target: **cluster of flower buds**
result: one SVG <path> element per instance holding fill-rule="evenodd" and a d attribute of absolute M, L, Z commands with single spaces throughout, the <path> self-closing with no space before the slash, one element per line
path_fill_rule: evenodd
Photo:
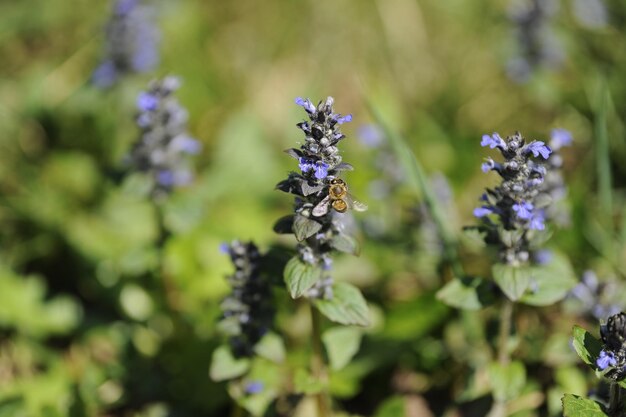
<path fill-rule="evenodd" d="M 228 282 L 232 290 L 231 294 L 223 300 L 221 307 L 224 314 L 219 327 L 228 335 L 232 353 L 237 357 L 248 357 L 253 355 L 255 346 L 272 325 L 274 317 L 271 283 L 261 272 L 261 264 L 262 256 L 254 243 L 250 242 L 246 243 L 235 241 L 230 244 L 222 244 L 222 251 L 229 255 L 235 268 L 235 272 L 228 277 Z"/>
<path fill-rule="evenodd" d="M 626 376 L 626 314 L 621 312 L 608 318 L 607 324 L 601 325 L 600 332 L 601 338 L 604 345 L 596 361 L 597 368 L 604 372 L 604 376 L 615 381 L 622 381 Z"/>
<path fill-rule="evenodd" d="M 105 54 L 103 61 L 93 74 L 93 82 L 100 87 L 108 87 L 114 84 L 120 76 L 129 73 L 140 73 L 150 71 L 157 65 L 159 58 L 158 49 L 159 33 L 152 19 L 152 9 L 140 4 L 139 0 L 119 0 L 115 3 L 112 15 L 106 27 Z"/>
<path fill-rule="evenodd" d="M 487 233 L 486 242 L 499 245 L 501 262 L 512 265 L 526 264 L 530 258 L 531 241 L 536 232 L 545 229 L 545 208 L 551 201 L 541 190 L 547 171 L 546 167 L 540 160 L 547 160 L 553 151 L 543 141 L 533 141 L 528 144 L 519 132 L 503 140 L 496 132 L 492 135 L 484 135 L 481 144 L 500 151 L 505 160 L 501 164 L 489 158 L 482 165 L 483 172 L 495 171 L 502 177 L 501 183 L 493 189 L 487 189 L 481 198 L 483 205 L 474 210 L 474 215 L 483 221 L 479 228 Z"/>
<path fill-rule="evenodd" d="M 563 48 L 553 31 L 552 26 L 553 17 L 559 5 L 553 0 L 513 0 L 510 14 L 517 46 L 517 56 L 508 62 L 508 74 L 514 81 L 523 82 L 528 80 L 534 71 L 541 67 L 550 68 L 558 68 L 564 60 Z"/>
<path fill-rule="evenodd" d="M 352 115 L 343 116 L 334 112 L 332 96 L 315 106 L 309 99 L 298 98 L 294 101 L 307 112 L 310 121 L 304 121 L 296 125 L 305 133 L 305 141 L 299 149 L 293 148 L 285 151 L 291 156 L 298 160 L 300 172 L 291 172 L 288 178 L 277 185 L 278 189 L 295 195 L 295 214 L 282 219 L 276 224 L 275 229 L 278 233 L 294 233 L 299 243 L 298 250 L 301 261 L 324 270 L 322 278 L 304 295 L 309 298 L 332 298 L 332 278 L 329 272 L 332 266 L 331 252 L 340 246 L 336 243 L 345 236 L 344 222 L 339 216 L 349 208 L 365 209 L 366 207 L 350 198 L 345 182 L 338 177 L 341 171 L 352 170 L 352 166 L 342 161 L 337 145 L 344 137 L 339 128 L 344 123 L 351 121 Z"/>
<path fill-rule="evenodd" d="M 199 142 L 189 136 L 186 130 L 188 115 L 187 111 L 181 106 L 173 94 L 179 87 L 180 83 L 176 77 L 167 77 L 162 80 L 157 80 L 150 83 L 148 90 L 140 93 L 137 99 L 137 105 L 139 112 L 136 118 L 136 122 L 141 131 L 141 136 L 134 146 L 130 154 L 131 163 L 138 171 L 150 173 L 154 179 L 153 196 L 159 197 L 170 192 L 173 187 L 184 185 L 190 182 L 192 178 L 192 171 L 188 168 L 186 155 L 199 153 L 201 147 Z"/>

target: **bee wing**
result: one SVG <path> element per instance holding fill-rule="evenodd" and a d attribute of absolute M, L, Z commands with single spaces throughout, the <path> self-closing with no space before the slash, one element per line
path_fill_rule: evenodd
<path fill-rule="evenodd" d="M 312 211 L 312 215 L 316 217 L 320 217 L 323 216 L 328 213 L 330 205 L 330 196 L 327 196 L 315 206 Z"/>
<path fill-rule="evenodd" d="M 356 211 L 362 212 L 367 210 L 368 209 L 368 205 L 356 199 L 352 194 L 348 193 L 347 194 L 344 200 L 347 202 L 349 208 L 350 208 Z"/>

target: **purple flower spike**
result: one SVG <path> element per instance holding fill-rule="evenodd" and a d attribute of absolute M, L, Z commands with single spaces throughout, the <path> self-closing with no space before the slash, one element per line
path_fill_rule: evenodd
<path fill-rule="evenodd" d="M 556 128 L 552 130 L 551 135 L 550 145 L 552 149 L 557 150 L 565 146 L 570 146 L 573 140 L 571 132 L 565 129 L 560 128 Z"/>
<path fill-rule="evenodd" d="M 157 110 L 159 103 L 159 99 L 151 93 L 143 92 L 138 95 L 136 103 L 137 107 L 140 111 L 153 111 Z"/>
<path fill-rule="evenodd" d="M 532 215 L 532 211 L 534 207 L 532 203 L 524 202 L 520 202 L 522 203 L 515 204 L 511 207 L 517 214 L 518 218 L 522 219 L 527 220 L 531 219 Z"/>
<path fill-rule="evenodd" d="M 302 97 L 298 97 L 294 100 L 296 104 L 303 107 L 309 114 L 311 114 L 315 113 L 316 109 L 309 99 L 303 99 Z"/>
<path fill-rule="evenodd" d="M 488 215 L 494 212 L 493 211 L 491 208 L 482 206 L 484 207 L 475 208 L 473 212 L 474 216 L 480 218 Z"/>
<path fill-rule="evenodd" d="M 617 365 L 617 361 L 615 357 L 613 352 L 607 352 L 604 350 L 602 350 L 596 362 L 597 367 L 601 370 L 604 370 L 610 366 L 615 366 Z"/>
<path fill-rule="evenodd" d="M 504 149 L 506 145 L 504 141 L 500 136 L 498 133 L 493 133 L 493 135 L 486 135 L 486 134 L 482 136 L 481 146 L 486 147 L 484 146 L 488 146 L 492 149 L 493 149 L 497 147 Z"/>
<path fill-rule="evenodd" d="M 548 159 L 553 150 L 543 142 L 541 141 L 535 141 L 526 146 L 526 153 L 531 152 L 535 158 L 541 155 L 544 159 Z"/>

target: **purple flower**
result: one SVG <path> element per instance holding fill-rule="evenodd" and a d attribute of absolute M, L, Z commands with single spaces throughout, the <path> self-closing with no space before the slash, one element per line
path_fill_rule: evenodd
<path fill-rule="evenodd" d="M 488 146 L 492 149 L 498 147 L 502 149 L 504 149 L 506 145 L 504 141 L 500 136 L 498 133 L 492 133 L 494 134 L 490 136 L 486 134 L 482 136 L 481 146 L 484 146 L 482 147 Z"/>
<path fill-rule="evenodd" d="M 532 203 L 525 202 L 521 202 L 513 205 L 512 208 L 517 214 L 518 218 L 522 219 L 527 220 L 531 219 L 532 215 L 532 211 L 534 207 Z"/>
<path fill-rule="evenodd" d="M 145 92 L 141 92 L 137 98 L 136 104 L 138 109 L 145 112 L 149 111 L 153 111 L 157 110 L 159 103 L 159 99 L 155 95 Z"/>
<path fill-rule="evenodd" d="M 545 223 L 544 225 L 545 218 L 543 212 L 535 212 L 530 220 L 529 227 L 529 228 L 533 230 L 544 230 L 545 228 Z"/>
<path fill-rule="evenodd" d="M 169 170 L 162 170 L 157 173 L 156 178 L 158 183 L 163 186 L 168 187 L 174 185 L 175 181 L 175 177 L 173 172 Z"/>
<path fill-rule="evenodd" d="M 384 137 L 383 133 L 379 127 L 373 124 L 367 124 L 359 127 L 358 130 L 358 135 L 360 142 L 367 146 L 372 148 L 376 148 L 380 146 L 384 141 Z"/>
<path fill-rule="evenodd" d="M 474 209 L 473 213 L 475 217 L 479 217 L 478 218 L 486 216 L 492 213 L 493 213 L 493 209 L 485 206 L 484 206 Z"/>
<path fill-rule="evenodd" d="M 263 389 L 264 388 L 264 384 L 262 382 L 258 381 L 251 381 L 245 385 L 245 389 L 244 390 L 246 394 L 256 394 L 260 393 Z"/>
<path fill-rule="evenodd" d="M 129 14 L 137 5 L 137 0 L 120 0 L 115 4 L 114 9 L 114 13 L 121 16 Z"/>
<path fill-rule="evenodd" d="M 487 161 L 482 164 L 481 167 L 482 172 L 486 173 L 492 170 L 499 171 L 501 170 L 502 166 L 498 163 L 496 163 L 493 159 L 489 158 L 488 157 Z"/>
<path fill-rule="evenodd" d="M 573 140 L 571 132 L 565 129 L 560 128 L 552 129 L 551 136 L 550 145 L 552 149 L 557 150 L 565 146 L 569 146 Z"/>
<path fill-rule="evenodd" d="M 544 159 L 548 159 L 548 158 L 552 152 L 551 148 L 541 141 L 534 141 L 527 145 L 525 151 L 527 153 L 532 153 L 534 157 L 538 157 L 540 154 Z"/>
<path fill-rule="evenodd" d="M 299 167 L 302 172 L 307 172 L 313 169 L 314 169 L 315 165 L 312 161 L 306 158 L 300 156 L 299 161 Z"/>
<path fill-rule="evenodd" d="M 219 251 L 223 254 L 230 254 L 230 246 L 228 243 L 222 242 L 219 247 Z"/>
<path fill-rule="evenodd" d="M 97 86 L 102 88 L 109 87 L 114 84 L 118 77 L 118 71 L 114 63 L 110 60 L 105 60 L 94 72 L 92 78 L 93 83 Z"/>
<path fill-rule="evenodd" d="M 610 366 L 615 366 L 617 365 L 617 361 L 615 357 L 613 352 L 607 352 L 604 350 L 602 350 L 596 362 L 597 367 L 601 370 L 604 370 Z"/>
<path fill-rule="evenodd" d="M 296 104 L 303 107 L 309 114 L 311 114 L 315 113 L 316 109 L 309 99 L 303 99 L 302 97 L 298 97 L 294 100 Z"/>
<path fill-rule="evenodd" d="M 552 251 L 545 249 L 547 250 L 540 250 L 534 253 L 534 259 L 537 264 L 542 265 L 548 264 L 552 259 L 553 255 Z"/>
<path fill-rule="evenodd" d="M 201 149 L 201 145 L 199 141 L 185 134 L 181 134 L 172 139 L 171 147 L 175 150 L 185 153 L 190 154 L 198 154 Z"/>
<path fill-rule="evenodd" d="M 353 121 L 352 120 L 352 116 L 353 115 L 349 114 L 345 116 L 341 116 L 339 114 L 336 119 L 337 123 L 341 125 L 342 124 Z"/>
<path fill-rule="evenodd" d="M 327 177 L 329 165 L 323 162 L 319 161 L 318 162 L 318 163 L 314 165 L 315 173 L 315 178 L 319 179 L 323 179 Z"/>

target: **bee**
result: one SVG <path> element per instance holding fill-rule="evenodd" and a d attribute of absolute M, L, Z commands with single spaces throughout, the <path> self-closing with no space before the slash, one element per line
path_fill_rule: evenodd
<path fill-rule="evenodd" d="M 340 213 L 346 212 L 348 208 L 352 208 L 357 211 L 363 211 L 367 210 L 367 205 L 355 199 L 348 191 L 347 184 L 339 178 L 332 179 L 328 188 L 328 195 L 313 208 L 312 214 L 316 217 L 321 217 L 328 213 L 329 207 Z"/>

